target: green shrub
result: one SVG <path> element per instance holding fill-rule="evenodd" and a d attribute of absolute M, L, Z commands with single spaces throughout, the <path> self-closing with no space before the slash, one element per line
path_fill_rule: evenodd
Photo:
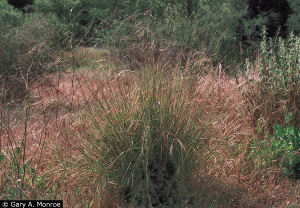
<path fill-rule="evenodd" d="M 279 124 L 283 125 L 284 123 L 285 115 L 291 113 L 292 117 L 291 120 L 291 124 L 299 128 L 300 120 L 299 121 L 300 116 L 299 112 L 300 106 L 300 56 L 300 38 L 292 35 L 286 40 L 280 39 L 276 41 L 266 38 L 264 33 L 260 51 L 254 64 L 247 61 L 249 72 L 259 73 L 255 82 L 250 82 L 251 89 L 256 89 L 245 93 L 245 96 L 249 105 L 249 111 L 252 115 L 253 123 L 261 122 L 260 124 L 263 129 L 271 132 L 274 125 Z"/>
<path fill-rule="evenodd" d="M 253 160 L 255 167 L 261 169 L 271 167 L 276 167 L 280 168 L 282 174 L 288 176 L 294 176 L 295 172 L 295 165 L 300 162 L 300 130 L 292 126 L 283 127 L 282 125 L 275 125 L 274 130 L 274 134 L 267 136 L 268 140 L 264 139 L 263 140 L 255 138 L 250 146 L 251 150 L 251 156 L 250 156 Z"/>
<path fill-rule="evenodd" d="M 16 98 L 24 98 L 25 92 L 30 83 L 38 77 L 36 76 L 56 70 L 57 64 L 50 64 L 55 62 L 57 49 L 55 48 L 56 44 L 53 39 L 54 34 L 56 34 L 56 29 L 51 25 L 47 23 L 44 19 L 37 15 L 30 15 L 28 16 L 23 16 L 23 24 L 16 27 L 12 27 L 8 30 L 4 31 L 0 31 L 0 44 L 1 48 L 0 61 L 0 75 L 1 99 L 12 98 L 16 96 Z"/>
<path fill-rule="evenodd" d="M 295 170 L 296 164 L 300 163 L 300 129 L 299 129 L 291 125 L 290 126 L 291 114 L 286 115 L 286 121 L 285 125 L 275 125 L 273 133 L 262 139 L 255 138 L 250 146 L 253 160 L 256 168 L 264 168 L 272 166 L 279 167 L 283 175 L 290 176 L 295 176 Z"/>
<path fill-rule="evenodd" d="M 7 0 L 0 0 L 0 23 L 1 33 L 9 30 L 10 28 L 15 27 L 22 25 L 24 20 L 21 12 L 15 9 L 10 5 L 7 2 Z"/>
<path fill-rule="evenodd" d="M 288 0 L 290 6 L 292 10 L 293 11 L 291 15 L 289 15 L 289 18 L 287 22 L 287 25 L 290 32 L 293 32 L 297 34 L 300 34 L 300 23 L 299 25 L 300 19 L 300 2 L 297 0 Z"/>
<path fill-rule="evenodd" d="M 256 138 L 251 146 L 256 167 L 264 167 L 272 165 L 279 166 L 285 175 L 291 175 L 295 164 L 299 161 L 299 148 L 300 143 L 299 134 L 300 80 L 300 38 L 292 35 L 286 40 L 279 39 L 277 40 L 267 39 L 264 32 L 260 51 L 254 64 L 247 61 L 249 72 L 258 73 L 256 78 L 249 82 L 250 86 L 249 90 L 244 94 L 248 108 L 254 127 L 258 129 Z"/>
<path fill-rule="evenodd" d="M 78 43 L 82 41 L 89 41 L 93 36 L 94 29 L 97 25 L 98 28 L 104 28 L 110 24 L 103 20 L 108 17 L 111 11 L 110 7 L 112 4 L 108 1 L 103 1 L 91 0 L 93 1 L 85 0 L 79 0 L 75 1 L 71 0 L 64 1 L 56 0 L 36 0 L 35 6 L 37 11 L 50 16 L 55 22 L 55 24 L 59 24 L 63 25 L 68 32 L 66 37 L 73 40 L 74 44 Z"/>
<path fill-rule="evenodd" d="M 194 42 L 200 44 L 200 46 L 196 47 L 209 52 L 210 56 L 214 57 L 214 62 L 215 60 L 217 64 L 221 62 L 226 64 L 233 63 L 240 60 L 240 47 L 239 43 L 237 39 L 237 29 L 239 25 L 239 21 L 244 13 L 246 6 L 245 2 L 236 0 L 224 1 L 215 0 L 213 1 L 206 0 L 199 2 L 199 8 L 195 17 L 193 25 L 193 31 L 187 30 L 186 35 L 191 36 L 191 38 L 195 38 Z"/>
<path fill-rule="evenodd" d="M 113 22 L 114 27 L 109 30 L 97 32 L 97 37 L 96 41 L 98 45 L 107 44 L 117 49 L 117 53 L 119 53 L 121 58 L 126 59 L 132 58 L 136 62 L 142 62 L 146 59 L 152 58 L 155 61 L 160 60 L 159 57 L 165 54 L 173 54 L 174 58 L 183 55 L 187 61 L 191 52 L 197 51 L 207 55 L 216 63 L 222 62 L 226 65 L 239 59 L 240 55 L 239 50 L 240 50 L 238 42 L 236 38 L 236 28 L 238 24 L 238 19 L 243 13 L 239 11 L 245 4 L 233 4 L 232 1 L 226 3 L 219 1 L 212 3 L 207 1 L 199 3 L 199 11 L 195 12 L 192 19 L 187 18 L 182 7 L 172 4 L 165 5 L 163 16 L 154 16 L 150 13 L 137 13 L 129 17 L 125 21 L 115 20 Z M 216 13 L 221 16 L 215 15 Z"/>
<path fill-rule="evenodd" d="M 283 173 L 286 175 L 292 175 L 294 170 L 292 169 L 296 166 L 294 165 L 300 162 L 300 129 L 298 129 L 292 126 L 282 127 L 281 125 L 277 125 L 273 128 L 275 129 L 274 134 L 273 136 L 270 136 L 270 140 L 272 145 L 272 151 L 274 155 L 274 159 L 279 163 Z"/>

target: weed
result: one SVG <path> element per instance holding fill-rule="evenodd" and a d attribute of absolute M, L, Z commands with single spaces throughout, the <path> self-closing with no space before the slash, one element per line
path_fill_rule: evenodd
<path fill-rule="evenodd" d="M 275 129 L 274 134 L 273 136 L 270 136 L 270 140 L 272 145 L 272 151 L 274 155 L 274 159 L 279 163 L 279 165 L 282 169 L 283 174 L 286 175 L 291 176 L 296 173 L 294 173 L 294 168 L 296 164 L 300 162 L 300 156 L 298 150 L 299 152 L 300 146 L 300 130 L 292 126 L 282 127 L 281 125 L 277 125 L 273 128 Z"/>
<path fill-rule="evenodd" d="M 283 125 L 284 123 L 285 115 L 291 113 L 292 117 L 291 120 L 291 124 L 299 128 L 300 90 L 300 65 L 299 61 L 300 47 L 300 39 L 292 35 L 287 41 L 280 39 L 276 42 L 270 39 L 268 40 L 264 33 L 260 52 L 255 63 L 249 65 L 251 70 L 258 72 L 258 77 L 256 81 L 250 83 L 252 90 L 245 92 L 244 96 L 248 104 L 248 109 L 251 115 L 251 118 L 254 125 L 260 124 L 262 129 L 261 133 L 266 135 L 269 131 L 272 133 L 274 125 L 279 124 Z"/>

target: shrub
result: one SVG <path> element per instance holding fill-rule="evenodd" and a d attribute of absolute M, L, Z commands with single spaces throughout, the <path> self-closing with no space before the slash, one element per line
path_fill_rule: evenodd
<path fill-rule="evenodd" d="M 296 34 L 300 34 L 300 24 L 299 26 L 300 18 L 300 2 L 297 0 L 288 0 L 288 1 L 293 12 L 290 15 L 288 19 L 287 24 L 289 31 L 294 33 Z"/>
<path fill-rule="evenodd" d="M 300 90 L 300 38 L 291 35 L 287 41 L 280 38 L 277 42 L 267 38 L 263 34 L 263 40 L 261 44 L 261 49 L 256 59 L 255 63 L 250 63 L 248 60 L 248 69 L 255 73 L 257 72 L 258 77 L 254 84 L 251 81 L 251 89 L 244 94 L 248 104 L 253 124 L 255 125 L 260 124 L 265 133 L 271 131 L 272 133 L 272 127 L 277 124 L 284 124 L 285 115 L 291 113 L 291 124 L 299 128 Z"/>
<path fill-rule="evenodd" d="M 240 10 L 245 5 L 237 2 L 230 1 L 226 3 L 219 1 L 209 2 L 211 1 L 204 1 L 199 4 L 199 11 L 194 12 L 192 19 L 187 18 L 182 7 L 175 4 L 169 4 L 164 8 L 164 12 L 162 16 L 154 16 L 149 12 L 135 14 L 122 21 L 117 20 L 113 21 L 114 27 L 104 33 L 101 31 L 97 31 L 97 39 L 96 41 L 98 45 L 107 44 L 115 48 L 122 58 L 136 58 L 136 62 L 146 60 L 142 57 L 152 58 L 155 61 L 159 60 L 159 56 L 163 54 L 173 54 L 173 57 L 184 56 L 188 59 L 193 52 L 201 52 L 212 58 L 215 63 L 223 62 L 226 65 L 239 59 L 240 55 L 239 53 L 240 47 L 236 37 L 236 28 L 238 24 L 238 19 L 242 14 Z M 147 55 L 150 51 L 153 55 Z M 217 12 L 220 16 L 215 15 Z"/>
<path fill-rule="evenodd" d="M 296 164 L 300 162 L 300 129 L 298 129 L 292 126 L 288 126 L 284 128 L 284 127 L 280 125 L 275 125 L 274 130 L 275 128 L 274 135 L 269 137 L 272 145 L 272 151 L 274 155 L 274 158 L 279 164 L 282 169 L 283 174 L 288 175 L 290 176 L 294 174 L 294 168 Z"/>
<path fill-rule="evenodd" d="M 110 5 L 111 5 L 109 1 L 85 0 L 74 1 L 72 0 L 63 1 L 57 0 L 37 0 L 35 6 L 37 11 L 50 16 L 54 19 L 56 24 L 60 24 L 64 26 L 69 32 L 67 37 L 73 41 L 74 41 L 74 44 L 84 41 L 89 41 L 93 36 L 94 29 L 96 26 L 100 28 L 106 27 L 107 23 L 103 20 L 109 16 L 110 12 Z"/>
<path fill-rule="evenodd" d="M 297 166 L 300 162 L 300 129 L 290 125 L 288 121 L 292 116 L 288 115 L 287 120 L 286 126 L 280 125 L 279 124 L 274 126 L 274 132 L 263 139 L 256 138 L 250 146 L 252 150 L 252 156 L 254 160 L 254 165 L 258 168 L 264 168 L 272 166 L 279 167 L 282 174 L 288 176 L 297 178 L 298 171 Z"/>
<path fill-rule="evenodd" d="M 6 0 L 0 0 L 0 20 L 1 34 L 13 27 L 15 27 L 19 26 L 23 24 L 23 17 L 22 13 L 13 8 L 12 6 L 8 4 Z"/>
<path fill-rule="evenodd" d="M 2 49 L 0 60 L 0 74 L 1 100 L 8 98 L 24 98 L 26 89 L 32 81 L 36 79 L 38 75 L 52 71 L 56 69 L 57 64 L 52 64 L 55 60 L 57 51 L 54 47 L 51 35 L 56 33 L 51 30 L 51 26 L 37 15 L 23 16 L 23 24 L 17 27 L 12 27 L 4 32 L 0 31 L 0 45 Z"/>

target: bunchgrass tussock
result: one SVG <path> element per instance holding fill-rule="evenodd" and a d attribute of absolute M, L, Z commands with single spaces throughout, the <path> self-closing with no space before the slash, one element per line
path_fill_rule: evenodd
<path fill-rule="evenodd" d="M 97 172 L 107 186 L 115 186 L 121 203 L 125 205 L 167 207 L 184 205 L 192 202 L 192 191 L 188 185 L 193 179 L 192 171 L 196 166 L 194 154 L 198 147 L 201 130 L 196 124 L 195 115 L 200 115 L 201 109 L 196 112 L 192 111 L 193 103 L 186 99 L 188 95 L 180 80 L 169 78 L 153 70 L 146 69 L 135 77 L 134 84 L 129 90 L 120 83 L 118 91 L 111 90 L 109 94 L 103 95 L 96 105 L 88 107 L 83 116 L 83 122 L 92 125 L 85 131 L 78 135 L 84 139 L 81 153 L 87 169 Z"/>

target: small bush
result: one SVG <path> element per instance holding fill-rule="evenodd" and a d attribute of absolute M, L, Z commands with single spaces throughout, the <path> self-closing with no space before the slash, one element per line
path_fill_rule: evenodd
<path fill-rule="evenodd" d="M 23 24 L 23 17 L 22 13 L 13 8 L 12 6 L 8 4 L 6 0 L 0 0 L 0 20 L 1 34 L 6 31 L 8 31 L 10 28 L 19 26 Z"/>
<path fill-rule="evenodd" d="M 272 167 L 272 170 L 276 168 L 280 169 L 282 174 L 286 176 L 298 178 L 299 170 L 297 170 L 298 166 L 300 162 L 300 142 L 300 130 L 292 126 L 288 126 L 284 127 L 281 125 L 275 125 L 273 135 L 270 135 L 263 140 L 256 138 L 250 146 L 251 148 L 251 153 L 255 167 L 259 169 L 263 169 Z"/>
<path fill-rule="evenodd" d="M 285 175 L 290 175 L 294 174 L 294 168 L 296 164 L 300 162 L 300 129 L 298 129 L 292 126 L 282 127 L 281 125 L 277 125 L 273 128 L 275 129 L 274 134 L 273 136 L 270 136 L 270 140 L 272 145 L 272 151 L 274 155 L 274 159 L 279 163 L 282 170 Z"/>
<path fill-rule="evenodd" d="M 300 38 L 291 35 L 287 41 L 280 38 L 275 42 L 264 35 L 261 45 L 261 49 L 256 59 L 255 63 L 248 63 L 248 69 L 258 75 L 255 82 L 250 82 L 251 89 L 244 94 L 248 104 L 248 108 L 250 112 L 252 121 L 254 125 L 258 124 L 262 128 L 263 132 L 271 132 L 274 125 L 279 124 L 283 125 L 285 121 L 285 115 L 291 113 L 291 124 L 299 128 L 300 108 L 300 58 Z"/>
<path fill-rule="evenodd" d="M 65 38 L 68 38 L 74 45 L 79 43 L 84 44 L 91 44 L 91 40 L 93 39 L 95 27 L 100 28 L 104 28 L 108 25 L 104 20 L 109 16 L 110 12 L 111 3 L 108 1 L 100 1 L 94 0 L 90 1 L 84 0 L 75 1 L 71 0 L 64 1 L 56 0 L 37 0 L 35 6 L 37 11 L 51 17 L 50 20 L 54 20 L 54 24 L 62 25 L 67 32 Z"/>
<path fill-rule="evenodd" d="M 139 13 L 137 12 L 123 21 L 115 21 L 114 26 L 109 32 L 110 36 L 106 36 L 108 43 L 115 47 L 124 49 L 133 47 L 138 48 L 141 44 L 145 45 L 146 43 L 154 48 L 157 47 L 157 50 L 173 52 L 176 51 L 180 53 L 183 51 L 201 51 L 212 57 L 216 63 L 223 62 L 227 64 L 239 58 L 239 47 L 238 42 L 235 37 L 236 33 L 235 29 L 238 24 L 238 18 L 243 14 L 239 10 L 245 5 L 240 3 L 236 5 L 232 1 L 225 3 L 218 1 L 210 2 L 204 1 L 199 4 L 199 11 L 194 13 L 192 21 L 184 15 L 183 8 L 175 4 L 167 4 L 164 8 L 164 15 L 153 16 L 151 12 Z M 103 40 L 103 34 L 99 32 L 99 41 Z M 215 15 L 217 12 L 220 16 Z"/>
<path fill-rule="evenodd" d="M 33 15 L 31 16 L 23 16 L 23 24 L 16 27 L 12 27 L 4 32 L 0 31 L 0 45 L 1 49 L 0 60 L 0 77 L 1 99 L 12 98 L 24 98 L 25 92 L 30 83 L 37 78 L 37 76 L 57 69 L 58 62 L 55 62 L 57 50 L 54 46 L 56 45 L 52 38 L 56 31 L 52 32 L 53 27 L 37 15 Z"/>
<path fill-rule="evenodd" d="M 300 33 L 300 24 L 299 26 L 300 18 L 300 2 L 297 0 L 288 0 L 289 3 L 292 10 L 292 14 L 289 15 L 289 20 L 288 18 L 287 24 L 289 31 L 299 35 Z"/>

